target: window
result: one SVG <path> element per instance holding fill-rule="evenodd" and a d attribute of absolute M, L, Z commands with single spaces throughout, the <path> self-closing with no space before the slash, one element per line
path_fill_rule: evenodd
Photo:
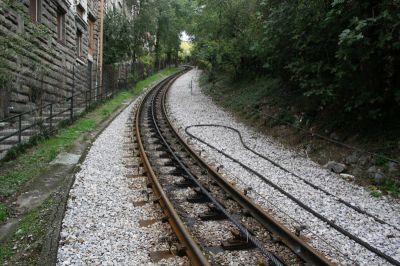
<path fill-rule="evenodd" d="M 84 12 L 85 14 L 85 10 L 81 5 L 80 3 L 78 6 L 77 4 L 77 12 L 80 17 L 83 18 Z"/>
<path fill-rule="evenodd" d="M 82 33 L 81 31 L 77 31 L 76 42 L 77 53 L 77 57 L 82 57 L 83 54 L 82 49 L 83 47 L 82 42 Z"/>
<path fill-rule="evenodd" d="M 29 11 L 31 18 L 33 22 L 40 22 L 41 20 L 41 4 L 42 4 L 41 0 L 30 0 L 29 3 Z"/>
<path fill-rule="evenodd" d="M 89 55 L 93 55 L 94 47 L 94 27 L 95 23 L 93 19 L 91 18 L 89 18 L 88 23 L 88 35 L 89 39 L 88 44 L 88 53 Z"/>
<path fill-rule="evenodd" d="M 57 12 L 57 38 L 59 42 L 64 43 L 65 41 L 65 37 L 66 33 L 65 28 L 65 11 L 59 9 Z"/>

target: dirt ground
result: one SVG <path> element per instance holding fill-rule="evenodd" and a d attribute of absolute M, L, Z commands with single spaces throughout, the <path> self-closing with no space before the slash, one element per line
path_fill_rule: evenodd
<path fill-rule="evenodd" d="M 395 141 L 377 137 L 365 136 L 352 130 L 346 130 L 346 127 L 323 130 L 321 126 L 322 122 L 316 121 L 309 127 L 300 126 L 302 117 L 295 108 L 284 104 L 277 99 L 278 96 L 272 94 L 261 98 L 253 97 L 248 91 L 255 87 L 229 89 L 229 82 L 219 81 L 212 83 L 208 82 L 207 77 L 203 75 L 201 84 L 204 93 L 211 97 L 215 103 L 234 115 L 238 120 L 250 126 L 257 131 L 273 138 L 284 145 L 289 149 L 293 149 L 323 166 L 331 161 L 343 164 L 347 167 L 343 172 L 343 178 L 350 182 L 366 187 L 372 195 L 378 197 L 387 195 L 397 200 L 400 198 L 400 163 L 392 162 L 387 158 L 393 159 L 398 162 L 400 158 L 400 139 Z M 376 178 L 377 173 L 383 175 L 382 181 Z M 250 100 L 237 100 L 241 98 Z M 371 153 L 380 154 L 377 156 Z"/>
<path fill-rule="evenodd" d="M 116 112 L 107 119 L 98 125 L 93 131 L 82 134 L 74 143 L 70 149 L 63 153 L 59 154 L 55 160 L 50 164 L 48 170 L 44 173 L 30 180 L 15 193 L 10 197 L 6 201 L 9 213 L 9 218 L 4 224 L 0 225 L 0 243 L 2 246 L 0 250 L 0 257 L 6 258 L 2 265 L 55 265 L 57 258 L 59 235 L 70 188 L 74 181 L 74 175 L 79 169 L 80 164 L 85 158 L 87 152 L 96 138 L 114 119 L 127 106 L 129 102 L 125 102 Z"/>

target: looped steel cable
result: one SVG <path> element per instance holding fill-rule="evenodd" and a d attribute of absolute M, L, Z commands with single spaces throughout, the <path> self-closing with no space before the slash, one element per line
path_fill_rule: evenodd
<path fill-rule="evenodd" d="M 338 231 L 377 255 L 383 258 L 393 264 L 400 266 L 400 262 L 394 258 L 387 255 L 360 238 L 354 235 L 319 213 L 274 183 L 258 172 L 234 158 L 223 151 L 208 143 L 202 139 L 193 135 L 189 130 L 190 128 L 201 127 L 217 127 L 232 130 L 238 134 L 242 145 L 251 152 L 273 164 L 273 165 L 294 176 L 316 189 L 321 191 L 328 195 L 333 197 L 345 205 L 359 212 L 372 218 L 378 222 L 389 225 L 398 230 L 399 228 L 378 218 L 371 214 L 341 199 L 327 191 L 313 184 L 296 174 L 285 168 L 271 159 L 255 151 L 246 145 L 243 140 L 241 133 L 235 128 L 227 126 L 215 124 L 200 124 L 196 125 L 192 125 L 185 128 L 185 132 L 192 138 L 204 144 L 214 150 L 220 153 L 234 162 L 238 164 L 248 171 L 256 175 L 266 183 L 271 186 L 309 212 Z"/>
<path fill-rule="evenodd" d="M 209 191 L 195 178 L 189 169 L 185 165 L 172 149 L 170 145 L 163 136 L 158 124 L 158 121 L 156 117 L 155 106 L 154 102 L 156 98 L 156 95 L 153 95 L 152 101 L 151 106 L 152 104 L 151 112 L 152 120 L 154 123 L 155 128 L 160 139 L 164 144 L 164 145 L 182 170 L 184 170 L 188 178 L 198 186 L 203 194 L 208 197 L 215 206 L 236 226 L 243 235 L 246 235 L 247 228 L 235 217 L 229 213 L 223 205 L 211 195 Z M 279 266 L 285 265 L 271 252 L 265 249 L 262 243 L 254 236 L 249 234 L 248 238 L 252 244 L 258 248 L 274 265 Z"/>

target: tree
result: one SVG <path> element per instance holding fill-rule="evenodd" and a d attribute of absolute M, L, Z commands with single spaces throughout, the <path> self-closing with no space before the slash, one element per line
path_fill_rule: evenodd
<path fill-rule="evenodd" d="M 195 49 L 194 54 L 198 60 L 210 65 L 211 75 L 220 70 L 229 73 L 235 78 L 257 75 L 266 78 L 278 79 L 285 89 L 301 93 L 311 101 L 317 102 L 316 107 L 329 106 L 342 109 L 343 113 L 361 120 L 371 120 L 398 115 L 400 111 L 400 0 L 366 1 L 356 0 L 352 1 L 346 0 L 323 1 L 313 0 L 284 1 L 270 0 L 198 0 L 192 30 L 195 36 Z"/>

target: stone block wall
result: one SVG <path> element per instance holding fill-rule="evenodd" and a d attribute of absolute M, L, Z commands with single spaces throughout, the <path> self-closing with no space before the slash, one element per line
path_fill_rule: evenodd
<path fill-rule="evenodd" d="M 6 85 L 0 84 L 0 119 L 15 114 L 30 110 L 45 104 L 59 101 L 71 96 L 73 92 L 78 93 L 93 88 L 98 80 L 99 67 L 98 62 L 100 20 L 99 7 L 99 0 L 36 0 L 40 6 L 40 15 L 37 23 L 32 21 L 29 11 L 30 5 L 36 1 L 24 0 L 18 8 L 0 8 L 0 37 L 6 42 L 5 46 L 9 48 L 6 55 L 3 59 L 5 65 L 0 67 L 6 68 L 9 81 Z M 65 33 L 64 41 L 58 40 L 57 29 L 58 20 L 56 15 L 60 13 L 64 13 Z M 89 41 L 89 20 L 93 21 L 93 51 L 90 56 L 88 49 Z M 81 54 L 79 57 L 77 48 L 78 36 L 77 31 L 81 32 L 82 39 L 81 46 Z M 0 0 L 0 5 L 4 6 L 4 1 Z"/>

